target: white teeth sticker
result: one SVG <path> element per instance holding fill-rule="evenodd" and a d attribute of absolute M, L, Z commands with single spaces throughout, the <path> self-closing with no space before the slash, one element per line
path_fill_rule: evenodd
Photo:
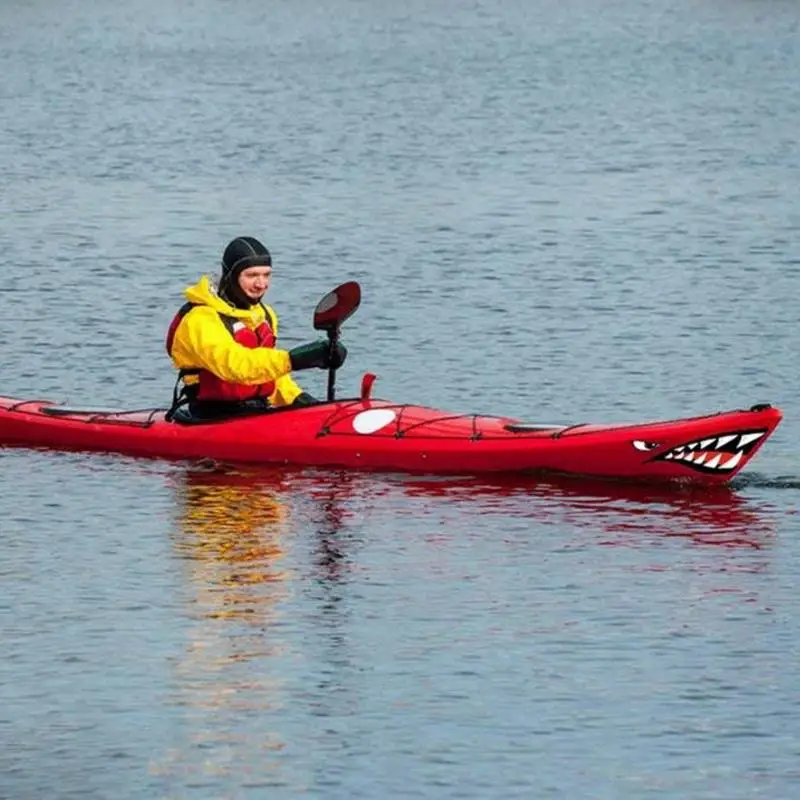
<path fill-rule="evenodd" d="M 360 434 L 369 434 L 374 433 L 394 421 L 396 417 L 395 411 L 390 409 L 369 409 L 358 414 L 353 420 L 353 427 L 356 432 Z"/>
<path fill-rule="evenodd" d="M 747 448 L 755 442 L 767 435 L 767 431 L 762 430 L 748 433 L 739 433 L 723 434 L 717 437 L 699 440 L 676 446 L 671 450 L 656 457 L 657 459 L 681 462 L 703 470 L 715 470 L 732 472 L 748 459 Z M 645 443 L 634 442 L 634 446 L 641 450 L 637 445 Z"/>
<path fill-rule="evenodd" d="M 748 447 L 768 434 L 768 431 L 762 430 L 745 433 L 722 434 L 717 437 L 696 440 L 688 443 L 677 445 L 670 450 L 655 456 L 654 460 L 681 462 L 701 471 L 709 471 L 714 470 L 732 472 L 748 459 Z M 639 450 L 652 449 L 657 446 L 637 439 L 633 444 Z"/>
<path fill-rule="evenodd" d="M 741 460 L 743 456 L 743 452 L 740 450 L 733 456 L 724 464 L 720 466 L 720 469 L 730 470 L 737 466 Z"/>
<path fill-rule="evenodd" d="M 747 445 L 755 441 L 763 436 L 763 432 L 757 432 L 759 433 L 741 434 L 740 440 L 738 444 L 738 448 L 742 448 Z"/>

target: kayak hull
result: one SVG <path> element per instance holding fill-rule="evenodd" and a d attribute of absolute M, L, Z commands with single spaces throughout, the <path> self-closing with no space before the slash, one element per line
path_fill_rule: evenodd
<path fill-rule="evenodd" d="M 277 409 L 271 412 L 203 424 L 183 424 L 166 421 L 164 408 L 129 411 L 64 407 L 49 401 L 0 398 L 0 446 L 115 452 L 131 456 L 185 460 L 206 459 L 233 463 L 272 464 L 444 474 L 547 472 L 636 480 L 680 480 L 707 483 L 726 483 L 749 462 L 783 418 L 779 410 L 765 405 L 685 419 L 625 424 L 597 425 L 530 424 L 507 417 L 450 413 L 426 407 L 366 398 L 345 400 L 297 409 Z"/>

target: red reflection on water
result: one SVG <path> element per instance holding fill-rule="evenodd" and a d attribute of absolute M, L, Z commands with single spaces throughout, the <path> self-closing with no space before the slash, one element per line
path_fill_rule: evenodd
<path fill-rule="evenodd" d="M 733 547 L 762 548 L 774 534 L 774 522 L 768 510 L 748 500 L 730 486 L 703 487 L 698 485 L 629 483 L 570 477 L 546 478 L 499 476 L 489 479 L 478 477 L 446 482 L 436 479 L 414 479 L 403 483 L 405 490 L 410 496 L 434 496 L 459 502 L 477 503 L 483 511 L 498 511 L 511 516 L 526 516 L 544 523 L 568 524 L 608 535 L 597 543 L 603 544 L 630 544 L 635 537 L 648 536 L 689 538 L 700 544 Z"/>
<path fill-rule="evenodd" d="M 203 471 L 193 480 L 255 491 L 301 491 L 315 500 L 321 528 L 330 541 L 348 518 L 358 514 L 360 508 L 380 506 L 382 497 L 401 495 L 409 500 L 434 500 L 466 507 L 476 515 L 493 514 L 514 518 L 528 518 L 540 524 L 568 525 L 591 532 L 595 544 L 627 545 L 653 538 L 685 537 L 703 545 L 759 549 L 768 545 L 775 532 L 775 519 L 769 508 L 747 498 L 730 486 L 619 482 L 563 476 L 507 476 L 445 477 L 276 469 L 230 469 L 214 467 L 217 471 Z M 401 511 L 408 514 L 427 513 L 411 503 Z"/>

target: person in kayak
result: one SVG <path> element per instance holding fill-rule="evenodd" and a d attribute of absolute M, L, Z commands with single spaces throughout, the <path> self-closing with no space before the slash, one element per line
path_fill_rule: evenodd
<path fill-rule="evenodd" d="M 262 411 L 273 407 L 310 405 L 320 402 L 295 384 L 290 372 L 312 368 L 339 368 L 346 359 L 347 349 L 338 342 L 332 352 L 327 341 L 314 341 L 287 351 L 277 347 L 278 319 L 276 313 L 262 301 L 269 288 L 272 271 L 271 254 L 260 241 L 251 236 L 234 238 L 227 246 L 222 257 L 220 278 L 215 290 L 206 275 L 184 291 L 187 301 L 178 311 L 169 325 L 166 340 L 167 352 L 179 373 L 168 418 L 183 422 L 203 421 Z"/>

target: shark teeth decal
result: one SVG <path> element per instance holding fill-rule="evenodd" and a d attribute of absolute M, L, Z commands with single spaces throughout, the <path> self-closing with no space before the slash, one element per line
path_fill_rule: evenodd
<path fill-rule="evenodd" d="M 767 434 L 766 430 L 750 430 L 721 434 L 717 436 L 691 441 L 672 447 L 653 456 L 650 461 L 661 461 L 680 462 L 690 469 L 701 472 L 730 472 L 740 466 L 743 461 L 747 459 L 759 440 Z M 633 445 L 636 449 L 643 450 L 642 443 L 634 440 Z"/>

